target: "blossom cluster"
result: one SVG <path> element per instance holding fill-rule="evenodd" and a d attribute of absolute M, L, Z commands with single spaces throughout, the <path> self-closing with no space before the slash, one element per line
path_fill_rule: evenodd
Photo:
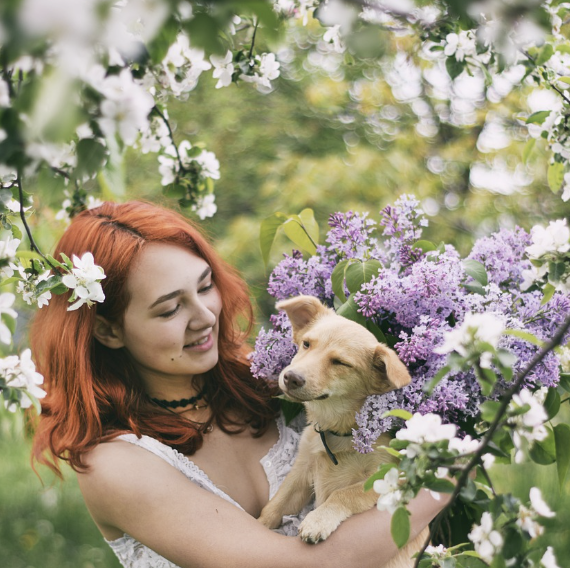
<path fill-rule="evenodd" d="M 35 399 L 40 399 L 44 397 L 46 393 L 39 385 L 43 384 L 43 376 L 35 370 L 35 366 L 31 358 L 31 351 L 27 349 L 22 352 L 20 356 L 12 355 L 4 358 L 0 358 L 0 392 L 4 399 L 5 408 L 14 413 L 18 407 L 27 408 L 31 406 Z"/>
<path fill-rule="evenodd" d="M 446 422 L 458 423 L 468 432 L 471 424 L 479 419 L 481 403 L 489 398 L 496 400 L 508 385 L 503 376 L 483 388 L 479 379 L 511 365 L 514 373 L 521 371 L 536 354 L 538 346 L 517 335 L 503 334 L 504 330 L 526 331 L 540 340 L 548 340 L 570 312 L 570 296 L 562 290 L 556 290 L 548 303 L 542 303 L 543 293 L 537 285 L 521 291 L 519 286 L 532 264 L 525 249 L 531 246 L 532 237 L 521 228 L 505 229 L 477 241 L 467 259 L 462 259 L 453 246 L 441 244 L 425 251 L 413 245 L 421 239 L 425 218 L 415 197 L 404 194 L 393 206 L 384 208 L 379 226 L 365 214 L 350 213 L 332 215 L 325 245 L 318 247 L 315 255 L 305 260 L 299 252 L 288 255 L 276 266 L 269 279 L 268 292 L 279 300 L 300 294 L 314 295 L 330 306 L 339 307 L 338 298 L 332 291 L 331 276 L 336 266 L 348 259 L 365 262 L 372 258 L 381 263 L 380 271 L 348 299 L 357 309 L 354 319 L 363 317 L 381 330 L 384 340 L 394 349 L 410 371 L 412 382 L 405 388 L 382 395 L 369 397 L 356 417 L 355 446 L 360 452 L 370 452 L 379 434 L 398 426 L 398 418 L 383 414 L 398 407 L 413 413 L 439 413 Z M 285 354 L 294 353 L 290 333 L 285 331 L 281 322 L 260 333 L 253 358 L 255 373 L 262 378 L 275 377 L 288 362 Z M 531 391 L 557 385 L 560 372 L 560 357 L 551 351 L 527 377 L 523 386 Z M 429 395 L 427 387 L 446 367 L 449 354 L 477 365 L 460 364 L 449 370 Z M 269 372 L 265 374 L 266 363 L 273 353 L 277 353 Z"/>

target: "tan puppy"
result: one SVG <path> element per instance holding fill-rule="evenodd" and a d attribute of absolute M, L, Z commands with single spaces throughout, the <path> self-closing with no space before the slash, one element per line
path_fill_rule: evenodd
<path fill-rule="evenodd" d="M 292 469 L 273 498 L 262 511 L 259 521 L 269 528 L 278 528 L 284 515 L 298 513 L 309 501 L 314 493 L 316 508 L 306 516 L 299 528 L 299 535 L 305 542 L 314 543 L 324 540 L 346 519 L 352 515 L 373 508 L 378 496 L 373 490 L 365 492 L 363 486 L 366 479 L 376 472 L 380 464 L 394 460 L 388 453 L 380 449 L 368 454 L 362 454 L 353 449 L 352 429 L 356 428 L 355 415 L 369 395 L 382 394 L 409 384 L 411 379 L 405 366 L 391 349 L 377 341 L 373 334 L 357 323 L 343 318 L 311 296 L 299 296 L 276 304 L 278 309 L 285 310 L 292 324 L 293 338 L 300 350 L 280 375 L 279 385 L 289 399 L 304 403 L 309 424 L 303 432 L 298 455 Z M 421 547 L 425 533 L 409 544 L 385 568 L 414 566 L 410 556 Z M 383 434 L 377 442 L 377 446 L 388 445 L 389 437 Z"/>

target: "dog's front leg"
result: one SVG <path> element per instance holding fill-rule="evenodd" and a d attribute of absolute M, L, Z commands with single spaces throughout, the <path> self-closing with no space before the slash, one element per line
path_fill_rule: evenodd
<path fill-rule="evenodd" d="M 362 481 L 341 489 L 334 490 L 323 503 L 307 515 L 299 527 L 299 535 L 305 542 L 314 543 L 325 540 L 343 521 L 354 514 L 366 511 L 372 508 L 376 502 L 378 496 L 373 492 L 364 492 L 364 481 Z"/>
<path fill-rule="evenodd" d="M 285 478 L 279 489 L 274 496 L 263 509 L 258 520 L 267 527 L 272 529 L 280 527 L 283 515 L 298 514 L 305 505 L 310 501 L 312 494 L 312 479 L 310 465 L 307 459 L 303 457 L 307 452 L 303 452 L 303 448 L 307 448 L 308 442 L 304 434 L 300 443 L 299 454 L 291 470 Z"/>

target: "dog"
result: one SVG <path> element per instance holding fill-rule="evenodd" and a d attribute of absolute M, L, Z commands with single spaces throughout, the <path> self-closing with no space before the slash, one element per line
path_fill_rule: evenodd
<path fill-rule="evenodd" d="M 411 380 L 409 373 L 394 351 L 378 341 L 366 328 L 337 314 L 312 296 L 299 296 L 278 303 L 276 307 L 286 312 L 292 325 L 293 339 L 299 349 L 292 361 L 280 374 L 279 386 L 287 398 L 304 404 L 309 424 L 302 433 L 297 460 L 276 494 L 262 510 L 259 521 L 269 528 L 278 528 L 284 515 L 297 514 L 314 496 L 316 508 L 307 515 L 299 527 L 299 535 L 305 542 L 314 543 L 325 540 L 343 521 L 352 515 L 371 509 L 378 499 L 374 491 L 364 491 L 364 481 L 378 470 L 379 465 L 395 460 L 389 453 L 379 448 L 369 454 L 362 454 L 353 449 L 352 429 L 356 427 L 355 415 L 360 409 L 369 395 L 381 394 L 406 386 Z M 427 529 L 407 545 L 384 568 L 401 568 L 413 566 L 412 555 L 419 550 L 427 534 Z M 386 433 L 377 440 L 377 446 L 388 445 L 390 438 Z"/>

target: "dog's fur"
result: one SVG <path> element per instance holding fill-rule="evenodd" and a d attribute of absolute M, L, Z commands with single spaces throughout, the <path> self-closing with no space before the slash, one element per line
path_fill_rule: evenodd
<path fill-rule="evenodd" d="M 298 353 L 280 375 L 279 385 L 287 397 L 304 404 L 309 424 L 302 434 L 298 456 L 293 467 L 276 494 L 263 510 L 259 519 L 268 528 L 278 528 L 284 515 L 296 514 L 306 505 L 314 493 L 316 509 L 306 516 L 299 528 L 299 536 L 306 542 L 314 543 L 324 540 L 346 519 L 352 515 L 373 508 L 378 496 L 373 490 L 365 492 L 363 486 L 366 479 L 376 472 L 380 464 L 394 460 L 387 452 L 380 449 L 368 454 L 361 454 L 354 450 L 351 437 L 332 434 L 346 434 L 356 427 L 355 415 L 369 395 L 382 394 L 409 384 L 411 380 L 407 369 L 392 350 L 377 341 L 373 334 L 360 325 L 336 314 L 313 297 L 300 296 L 277 303 L 277 308 L 286 311 L 292 325 L 294 342 L 300 347 Z M 401 568 L 412 566 L 411 555 L 420 549 L 427 533 L 425 531 L 401 551 L 385 568 Z M 336 466 L 327 454 L 316 427 L 326 432 L 327 445 L 339 461 Z M 384 433 L 377 442 L 377 446 L 388 445 L 389 437 Z M 392 538 L 388 533 L 384 538 Z"/>

